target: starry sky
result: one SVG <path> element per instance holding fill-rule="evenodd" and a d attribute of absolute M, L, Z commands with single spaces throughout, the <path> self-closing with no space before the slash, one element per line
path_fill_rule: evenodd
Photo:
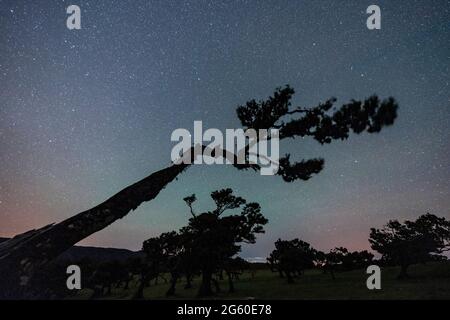
<path fill-rule="evenodd" d="M 167 187 L 154 201 L 144 204 L 120 221 L 84 240 L 80 244 L 139 249 L 144 239 L 184 226 L 190 216 L 182 197 L 196 192 L 198 212 L 211 209 L 210 191 L 229 186 L 247 200 L 259 202 L 269 223 L 255 245 L 243 247 L 242 257 L 266 257 L 277 238 L 300 238 L 323 250 L 343 245 L 351 249 L 369 249 L 368 236 L 370 227 L 379 227 L 390 219 L 413 219 L 426 211 L 450 218 L 450 165 L 449 38 L 450 1 L 298 1 L 143 1 L 0 1 L 0 236 L 10 236 L 70 217 L 101 202 L 126 186 L 170 164 L 171 132 L 179 127 L 193 130 L 193 120 L 202 120 L 205 128 L 239 128 L 235 107 L 253 98 L 267 98 L 276 87 L 289 84 L 296 89 L 293 104 L 312 106 L 333 96 L 341 103 L 365 98 L 375 93 L 382 97 L 395 96 L 400 106 L 397 122 L 379 134 L 351 136 L 349 140 L 324 146 L 308 139 L 281 142 L 280 153 L 292 152 L 294 158 L 325 157 L 325 169 L 311 180 L 287 184 L 278 177 L 262 176 L 252 172 L 240 172 L 229 166 L 193 166 Z M 381 30 L 366 29 L 366 7 L 375 3 L 381 7 Z M 81 7 L 81 30 L 67 30 L 66 9 L 71 3 Z"/>

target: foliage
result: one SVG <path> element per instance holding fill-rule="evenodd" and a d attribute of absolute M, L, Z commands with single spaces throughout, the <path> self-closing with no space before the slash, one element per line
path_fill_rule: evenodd
<path fill-rule="evenodd" d="M 381 229 L 372 228 L 370 234 L 369 241 L 373 249 L 379 252 L 384 260 L 401 266 L 401 271 L 398 278 L 404 278 L 408 276 L 407 271 L 408 266 L 412 264 L 436 259 L 435 255 L 439 255 L 450 248 L 450 222 L 443 217 L 438 217 L 432 214 L 428 213 L 421 216 L 415 221 L 405 221 L 403 224 L 396 220 L 391 220 Z"/>

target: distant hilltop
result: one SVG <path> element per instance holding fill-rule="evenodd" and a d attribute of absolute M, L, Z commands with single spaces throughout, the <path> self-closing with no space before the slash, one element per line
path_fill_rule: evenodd
<path fill-rule="evenodd" d="M 124 261 L 125 260 L 132 257 L 138 256 L 141 253 L 138 251 L 132 251 L 127 249 L 111 248 L 98 247 L 82 246 L 73 246 L 66 251 L 57 258 L 57 260 L 63 261 L 78 261 L 82 259 L 87 258 L 93 261 L 98 262 L 102 262 L 114 260 Z M 0 237 L 0 243 L 10 239 Z"/>

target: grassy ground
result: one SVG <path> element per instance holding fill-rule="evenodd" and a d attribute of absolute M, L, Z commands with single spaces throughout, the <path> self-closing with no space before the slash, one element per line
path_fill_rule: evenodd
<path fill-rule="evenodd" d="M 277 274 L 264 269 L 257 271 L 253 280 L 248 272 L 243 274 L 239 280 L 235 282 L 236 293 L 229 294 L 226 281 L 221 282 L 221 288 L 223 292 L 213 298 L 218 299 L 248 299 L 252 298 L 263 299 L 450 299 L 450 261 L 411 266 L 409 271 L 411 278 L 407 280 L 397 280 L 396 277 L 399 271 L 398 267 L 390 267 L 382 268 L 381 284 L 382 282 L 382 290 L 367 290 L 366 285 L 367 276 L 364 270 L 358 270 L 336 274 L 336 279 L 332 280 L 329 274 L 325 274 L 317 270 L 309 270 L 293 284 L 287 284 L 285 279 L 279 278 Z M 144 293 L 145 299 L 165 299 L 165 293 L 168 287 L 161 279 L 158 284 L 145 289 Z M 193 283 L 194 287 L 188 290 L 184 290 L 184 282 L 180 282 L 177 287 L 177 293 L 174 299 L 184 299 L 195 298 L 199 284 L 199 279 L 195 279 Z M 128 290 L 114 288 L 111 295 L 105 296 L 104 299 L 130 299 L 136 289 L 136 283 L 132 283 Z M 80 299 L 88 299 L 92 293 L 91 289 L 82 290 L 75 298 Z"/>

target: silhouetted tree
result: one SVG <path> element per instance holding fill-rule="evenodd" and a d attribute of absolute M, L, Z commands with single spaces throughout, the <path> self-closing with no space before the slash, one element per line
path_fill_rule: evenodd
<path fill-rule="evenodd" d="M 70 290 L 67 288 L 66 281 L 68 276 L 66 272 L 67 266 L 68 266 L 74 263 L 69 260 L 55 260 L 39 270 L 36 274 L 31 281 L 33 287 L 43 292 L 47 299 L 63 299 L 75 294 L 77 290 Z"/>
<path fill-rule="evenodd" d="M 256 203 L 247 203 L 243 198 L 233 195 L 231 189 L 224 189 L 210 193 L 216 205 L 214 210 L 196 215 L 192 207 L 196 199 L 195 194 L 183 199 L 189 207 L 192 216 L 189 220 L 189 224 L 178 232 L 169 232 L 145 241 L 143 249 L 150 264 L 161 266 L 171 274 L 170 286 L 166 295 L 175 295 L 177 281 L 184 275 L 186 279 L 186 288 L 190 288 L 192 278 L 198 271 L 202 274 L 202 279 L 198 294 L 200 296 L 210 296 L 213 292 L 210 284 L 214 283 L 217 291 L 220 290 L 218 283 L 213 277 L 214 272 L 225 270 L 228 277 L 230 291 L 234 291 L 233 280 L 244 267 L 244 261 L 233 256 L 240 251 L 240 243 L 254 243 L 256 239 L 256 234 L 264 232 L 262 226 L 268 222 L 260 212 L 260 206 Z M 222 216 L 225 211 L 240 208 L 244 206 L 240 214 Z M 142 297 L 142 293 L 137 296 Z"/>
<path fill-rule="evenodd" d="M 366 268 L 370 265 L 371 265 L 373 261 L 374 255 L 366 250 L 362 250 L 364 251 L 357 251 L 349 252 L 347 256 L 345 257 L 343 265 L 344 266 L 344 270 L 353 270 L 357 269 Z"/>
<path fill-rule="evenodd" d="M 156 172 L 136 183 L 127 187 L 99 205 L 54 225 L 50 225 L 40 229 L 28 231 L 0 244 L 0 274 L 4 275 L 0 280 L 0 297 L 5 298 L 35 298 L 40 292 L 32 292 L 29 282 L 35 271 L 81 240 L 106 227 L 138 207 L 143 202 L 153 200 L 165 186 L 176 178 L 190 164 L 176 164 Z M 273 96 L 264 101 L 252 100 L 237 108 L 237 114 L 243 128 L 264 129 L 276 128 L 280 130 L 280 139 L 302 137 L 311 137 L 323 145 L 332 141 L 347 139 L 351 132 L 359 134 L 365 131 L 371 133 L 378 132 L 385 126 L 392 125 L 397 115 L 397 104 L 392 97 L 382 102 L 375 95 L 363 101 L 353 101 L 338 108 L 333 107 L 337 99 L 332 98 L 312 108 L 291 107 L 291 101 L 294 91 L 290 86 L 276 90 Z M 289 154 L 281 158 L 278 173 L 285 181 L 290 182 L 298 179 L 307 180 L 322 170 L 324 163 L 324 159 L 312 159 L 291 163 Z M 245 165 L 234 164 L 237 169 L 260 168 L 256 165 L 249 164 Z"/>
<path fill-rule="evenodd" d="M 269 263 L 273 272 L 278 271 L 281 277 L 286 276 L 288 283 L 293 283 L 295 277 L 300 275 L 307 269 L 314 267 L 317 251 L 308 243 L 298 239 L 288 240 L 284 240 L 278 239 L 275 243 L 275 250 L 272 251 L 267 260 Z"/>
<path fill-rule="evenodd" d="M 408 277 L 407 270 L 411 264 L 432 260 L 435 255 L 440 255 L 445 251 L 450 249 L 450 221 L 432 214 L 428 213 L 421 216 L 415 221 L 405 221 L 403 224 L 396 220 L 391 220 L 381 229 L 371 228 L 369 241 L 373 249 L 379 252 L 384 260 L 391 261 L 395 264 L 400 265 L 401 269 L 398 279 L 404 278 Z"/>
<path fill-rule="evenodd" d="M 173 260 L 178 258 L 179 251 L 181 250 L 179 242 L 179 235 L 175 231 L 164 233 L 158 237 L 154 237 L 144 241 L 142 251 L 144 254 L 144 258 L 140 266 L 140 276 L 138 288 L 133 298 L 134 299 L 143 299 L 143 292 L 144 288 L 150 285 L 151 280 L 156 279 L 162 272 L 169 271 L 173 273 L 171 266 L 173 264 Z"/>

